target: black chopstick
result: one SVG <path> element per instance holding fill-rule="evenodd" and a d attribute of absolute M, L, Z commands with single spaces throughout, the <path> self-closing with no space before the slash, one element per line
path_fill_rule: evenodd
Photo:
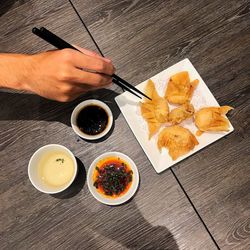
<path fill-rule="evenodd" d="M 45 28 L 41 26 L 40 30 L 36 28 L 33 29 L 33 31 L 37 32 L 37 35 L 45 40 L 49 43 L 53 45 L 59 49 L 70 48 L 78 51 L 82 53 L 81 51 L 80 51 L 76 48 L 62 39 L 57 36 Z M 133 92 L 126 86 L 125 86 L 119 82 L 116 78 L 113 77 L 113 81 L 114 83 L 128 91 L 138 97 L 141 98 L 140 96 Z"/>
<path fill-rule="evenodd" d="M 54 34 L 48 30 L 46 28 L 42 27 L 39 29 L 35 27 L 32 30 L 33 33 L 41 38 L 54 46 L 59 49 L 61 49 L 70 48 L 78 51 L 82 53 L 81 51 L 74 47 L 73 46 Z M 149 99 L 149 100 L 153 100 L 132 85 L 118 76 L 114 74 L 112 75 L 113 79 L 113 82 L 119 86 L 124 89 L 141 99 L 141 98 L 138 94 L 134 93 L 136 92 Z"/>
<path fill-rule="evenodd" d="M 32 29 L 32 32 L 37 35 L 41 38 L 45 40 L 49 43 L 56 47 L 56 48 L 61 49 L 70 48 L 79 51 L 79 50 L 74 47 L 70 44 L 65 41 L 54 34 L 48 30 L 46 28 L 42 27 L 39 29 L 35 27 L 35 28 Z"/>
<path fill-rule="evenodd" d="M 128 88 L 125 84 L 123 84 L 117 80 L 117 79 L 113 77 L 113 82 L 117 85 L 126 90 L 132 94 L 136 96 L 141 99 L 143 98 L 141 97 L 130 89 L 129 90 L 129 86 Z"/>

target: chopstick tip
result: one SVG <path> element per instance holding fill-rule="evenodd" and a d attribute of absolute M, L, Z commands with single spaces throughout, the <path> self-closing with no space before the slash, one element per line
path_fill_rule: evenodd
<path fill-rule="evenodd" d="M 36 34 L 38 30 L 38 28 L 37 27 L 33 27 L 32 29 L 32 33 Z"/>

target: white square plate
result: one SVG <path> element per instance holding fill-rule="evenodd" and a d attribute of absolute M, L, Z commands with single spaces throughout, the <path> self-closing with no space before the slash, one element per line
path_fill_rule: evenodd
<path fill-rule="evenodd" d="M 195 136 L 200 143 L 193 150 L 174 161 L 172 159 L 169 155 L 167 149 L 163 149 L 161 153 L 158 151 L 157 144 L 158 133 L 149 140 L 148 139 L 148 130 L 146 121 L 141 116 L 138 98 L 127 92 L 124 93 L 116 97 L 115 99 L 128 124 L 132 130 L 134 134 L 147 156 L 151 162 L 157 173 L 161 172 L 172 166 L 219 139 L 232 132 L 234 129 L 230 122 L 230 129 L 226 132 L 216 132 L 204 133 L 200 136 Z M 159 73 L 151 78 L 154 82 L 159 95 L 163 96 L 170 77 L 175 74 L 182 71 L 188 71 L 191 81 L 198 78 L 199 83 L 193 95 L 191 102 L 196 110 L 206 106 L 220 106 L 194 67 L 188 59 L 185 59 Z M 188 129 L 195 135 L 197 129 L 191 118 L 179 124 Z M 148 80 L 147 80 L 136 86 L 139 90 L 143 91 Z M 175 106 L 169 104 L 170 110 Z"/>

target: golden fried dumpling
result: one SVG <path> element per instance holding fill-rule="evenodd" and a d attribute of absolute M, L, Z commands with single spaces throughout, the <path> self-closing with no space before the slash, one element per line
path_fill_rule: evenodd
<path fill-rule="evenodd" d="M 189 75 L 187 71 L 184 71 L 171 76 L 166 89 L 165 97 L 168 101 L 169 103 L 178 104 L 183 104 L 190 101 L 192 97 L 193 93 L 199 82 L 197 79 L 191 82 L 190 81 Z"/>
<path fill-rule="evenodd" d="M 148 126 L 149 135 L 149 139 L 158 131 L 162 123 L 157 120 L 153 111 L 154 107 L 151 105 L 145 105 L 145 103 L 140 103 L 141 113 L 143 117 L 146 121 Z"/>
<path fill-rule="evenodd" d="M 145 98 L 144 100 L 145 101 L 140 103 L 141 113 L 144 119 L 147 121 L 149 133 L 149 139 L 158 131 L 162 124 L 167 122 L 169 109 L 167 101 L 163 98 L 159 96 L 155 88 L 154 82 L 151 80 L 149 80 L 146 85 L 145 94 L 152 99 L 152 101 Z"/>
<path fill-rule="evenodd" d="M 228 131 L 229 129 L 229 120 L 224 116 L 226 115 L 228 111 L 232 110 L 233 108 L 229 106 L 223 106 L 221 107 L 206 107 L 201 109 L 195 113 L 195 124 L 198 129 L 199 129 L 196 134 L 199 135 L 206 131 Z"/>
<path fill-rule="evenodd" d="M 160 151 L 161 151 L 163 147 L 165 147 L 169 149 L 169 153 L 173 160 L 175 160 L 179 157 L 187 153 L 192 150 L 195 146 L 199 144 L 195 136 L 187 129 L 177 125 L 165 128 L 160 132 L 158 139 L 158 147 Z"/>
<path fill-rule="evenodd" d="M 168 120 L 172 125 L 175 125 L 180 123 L 186 119 L 192 117 L 195 111 L 193 105 L 190 103 L 184 103 L 186 104 L 182 104 L 181 106 L 174 109 L 169 113 Z"/>
<path fill-rule="evenodd" d="M 159 99 L 161 97 L 158 94 L 157 90 L 156 90 L 154 82 L 150 79 L 149 79 L 146 85 L 145 90 L 145 94 L 150 98 L 153 100 Z M 149 102 L 151 101 L 147 99 L 146 99 L 145 100 Z"/>

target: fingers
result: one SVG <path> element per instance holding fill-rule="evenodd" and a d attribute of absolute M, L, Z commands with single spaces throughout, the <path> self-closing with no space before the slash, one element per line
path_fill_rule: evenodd
<path fill-rule="evenodd" d="M 113 75 L 115 70 L 113 65 L 111 64 L 113 63 L 109 63 L 99 58 L 91 56 L 86 55 L 82 55 L 78 52 L 74 60 L 74 66 L 80 69 L 84 69 L 100 73 L 108 75 Z"/>
<path fill-rule="evenodd" d="M 96 90 L 100 88 L 98 85 L 98 87 L 92 86 L 85 84 L 81 84 L 83 85 L 77 85 L 79 86 L 73 85 L 69 85 L 66 87 L 64 87 L 64 91 L 61 91 L 64 93 L 60 93 L 62 94 L 56 96 L 56 100 L 62 102 L 68 102 L 72 101 L 77 98 L 83 94 L 88 92 L 91 91 Z M 55 99 L 54 97 L 53 99 Z"/>
<path fill-rule="evenodd" d="M 84 48 L 80 47 L 76 45 L 72 45 L 84 54 L 89 56 L 93 56 L 94 57 L 99 58 L 109 63 L 111 62 L 111 60 L 102 56 L 95 52 Z"/>
<path fill-rule="evenodd" d="M 74 81 L 75 82 L 80 84 L 78 85 L 82 85 L 86 84 L 90 87 L 100 88 L 111 84 L 112 82 L 112 77 L 108 75 L 98 73 L 94 73 L 85 71 L 78 69 L 74 69 L 72 72 L 72 77 Z"/>
<path fill-rule="evenodd" d="M 74 67 L 85 70 L 93 72 L 96 72 L 108 75 L 113 75 L 115 70 L 113 65 L 111 62 L 107 62 L 101 58 L 99 58 L 95 56 L 90 56 L 71 49 L 65 49 L 60 52 L 61 54 L 61 60 L 65 62 L 66 64 L 69 63 L 73 65 Z"/>

